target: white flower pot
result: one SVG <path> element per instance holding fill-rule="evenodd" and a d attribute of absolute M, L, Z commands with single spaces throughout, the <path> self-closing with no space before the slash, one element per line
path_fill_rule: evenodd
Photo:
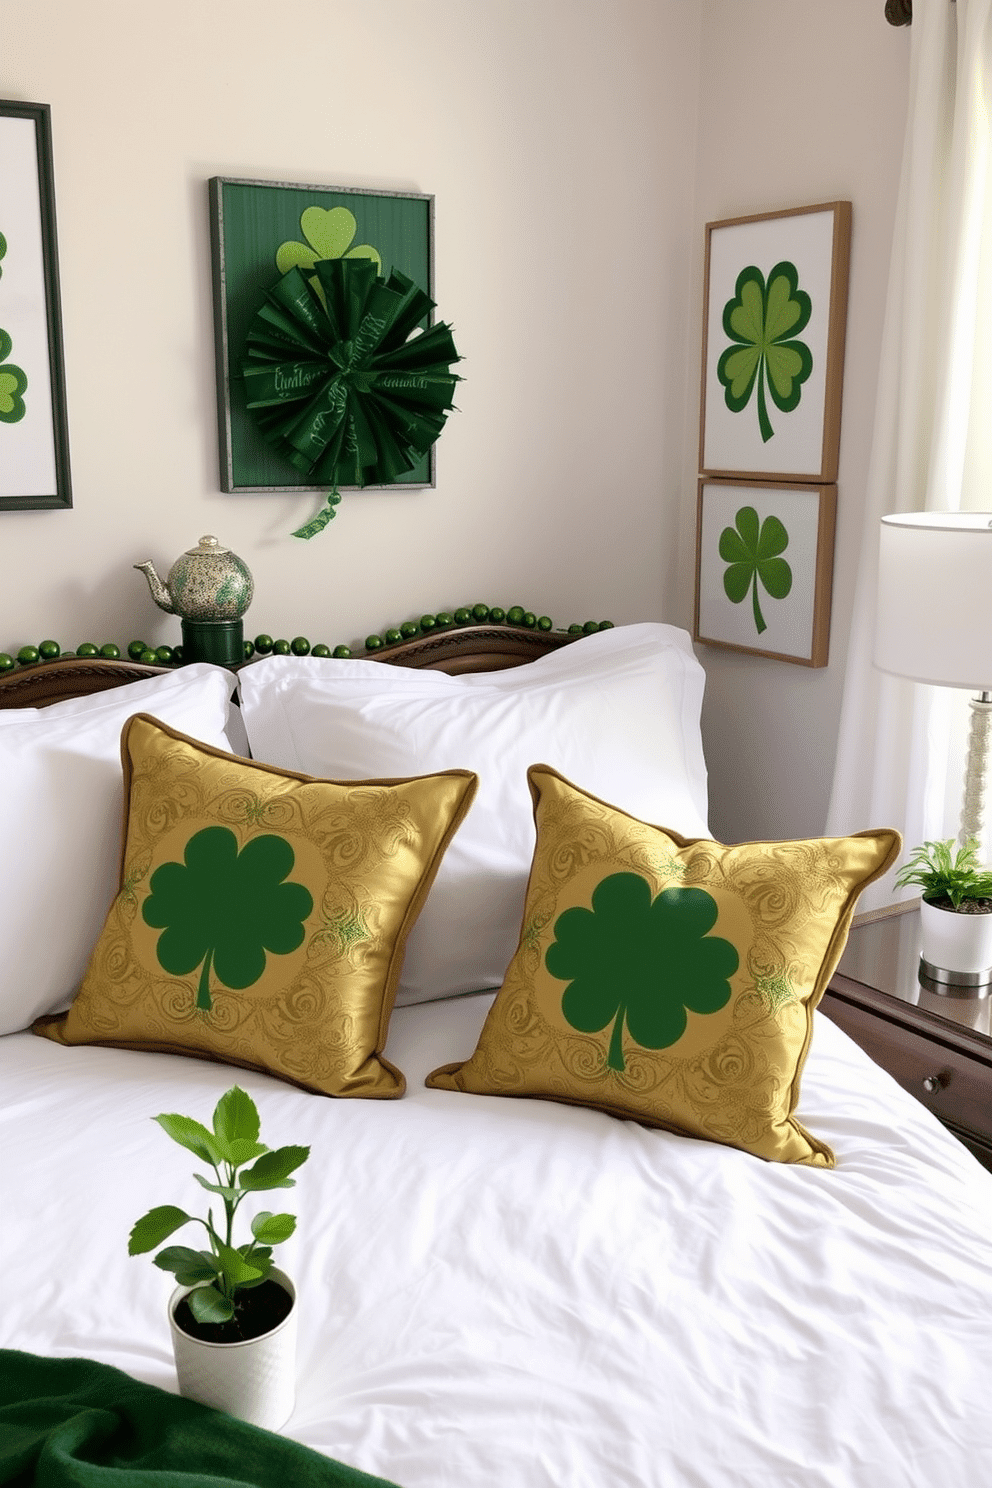
<path fill-rule="evenodd" d="M 924 899 L 921 904 L 921 954 L 931 967 L 970 978 L 989 980 L 992 967 L 992 913 L 964 914 L 936 907 Z"/>
<path fill-rule="evenodd" d="M 288 1292 L 294 1304 L 284 1321 L 265 1335 L 244 1342 L 212 1343 L 195 1339 L 179 1329 L 174 1319 L 175 1307 L 193 1288 L 177 1287 L 169 1299 L 169 1315 L 180 1393 L 185 1397 L 222 1410 L 252 1424 L 275 1430 L 286 1423 L 295 1405 L 295 1364 L 297 1321 L 296 1291 L 288 1275 L 274 1267 L 269 1275 Z"/>

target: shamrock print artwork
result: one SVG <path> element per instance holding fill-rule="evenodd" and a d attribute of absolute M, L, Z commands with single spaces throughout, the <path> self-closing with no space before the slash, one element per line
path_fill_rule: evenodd
<path fill-rule="evenodd" d="M 342 258 L 370 258 L 381 272 L 382 260 L 378 249 L 368 244 L 352 245 L 357 232 L 357 220 L 353 213 L 343 206 L 325 209 L 315 205 L 305 209 L 301 214 L 300 229 L 305 241 L 284 241 L 277 250 L 276 265 L 280 273 L 285 274 L 294 266 L 306 271 L 312 271 L 317 260 Z"/>
<path fill-rule="evenodd" d="M 759 603 L 759 582 L 771 598 L 781 601 L 791 592 L 793 576 L 789 563 L 780 556 L 788 546 L 789 535 L 782 521 L 776 515 L 768 515 L 762 523 L 754 507 L 745 505 L 736 512 L 735 526 L 723 528 L 719 541 L 719 555 L 728 566 L 723 577 L 724 590 L 731 603 L 740 604 L 750 591 L 755 626 L 759 635 L 768 628 Z"/>
<path fill-rule="evenodd" d="M 24 396 L 27 386 L 27 378 L 22 369 L 6 360 L 12 349 L 12 341 L 8 333 L 0 327 L 0 421 L 7 423 L 16 423 L 24 417 L 26 410 Z"/>
<path fill-rule="evenodd" d="M 723 351 L 717 365 L 717 376 L 724 389 L 725 403 L 732 413 L 743 413 L 755 391 L 758 423 L 762 441 L 767 443 L 775 433 L 768 414 L 765 388 L 778 409 L 787 414 L 799 406 L 803 384 L 813 371 L 813 357 L 807 345 L 796 337 L 807 327 L 812 311 L 811 297 L 798 286 L 798 271 L 792 262 L 781 261 L 770 270 L 767 280 L 755 264 L 743 268 L 737 278 L 734 297 L 725 304 L 722 320 L 723 330 L 733 344 Z"/>
<path fill-rule="evenodd" d="M 7 331 L 0 327 L 0 421 L 13 424 L 23 418 L 26 411 L 24 396 L 27 386 L 27 376 L 21 368 L 7 361 L 13 348 L 12 339 Z M 0 232 L 0 261 L 7 255 L 7 240 Z M 0 266 L 0 278 L 3 271 Z"/>
<path fill-rule="evenodd" d="M 653 899 L 649 882 L 639 874 L 621 871 L 602 880 L 591 895 L 591 908 L 571 907 L 559 915 L 554 927 L 555 939 L 545 954 L 545 965 L 554 978 L 568 982 L 561 1001 L 565 1021 L 583 1034 L 610 1031 L 606 1067 L 621 1073 L 625 1070 L 624 1033 L 643 1048 L 655 1050 L 675 1045 L 687 1028 L 687 1012 L 710 1014 L 726 1006 L 731 994 L 730 979 L 739 968 L 739 954 L 729 941 L 709 934 L 719 917 L 715 899 L 702 888 L 667 887 Z"/>

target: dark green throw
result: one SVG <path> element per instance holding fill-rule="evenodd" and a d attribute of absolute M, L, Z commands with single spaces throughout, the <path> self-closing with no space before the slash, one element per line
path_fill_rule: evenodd
<path fill-rule="evenodd" d="M 291 1440 L 240 1421 L 224 1413 L 135 1380 L 119 1370 L 85 1359 L 48 1359 L 16 1351 L 0 1350 L 0 1483 L 15 1488 L 171 1488 L 337 1488 L 396 1488 L 385 1480 L 334 1461 Z"/>

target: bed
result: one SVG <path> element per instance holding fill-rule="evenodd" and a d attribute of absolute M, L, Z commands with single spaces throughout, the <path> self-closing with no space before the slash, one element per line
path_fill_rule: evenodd
<path fill-rule="evenodd" d="M 938 1482 L 982 1488 L 992 1479 L 992 1175 L 815 1007 L 867 876 L 892 866 L 892 834 L 855 839 L 851 869 L 836 905 L 820 902 L 815 976 L 798 996 L 768 971 L 735 1006 L 735 1100 L 756 1050 L 772 1062 L 784 1027 L 791 1069 L 771 1127 L 748 1126 L 715 1105 L 712 1050 L 684 1063 L 682 1115 L 646 1076 L 669 1047 L 633 1002 L 604 1029 L 614 1067 L 589 1075 L 577 1022 L 543 1044 L 513 1045 L 552 966 L 569 989 L 568 934 L 588 934 L 592 909 L 548 910 L 548 873 L 560 888 L 604 852 L 629 890 L 632 865 L 721 899 L 706 873 L 738 871 L 779 907 L 798 853 L 808 874 L 817 844 L 748 845 L 746 860 L 708 839 L 699 716 L 703 678 L 684 633 L 657 625 L 625 627 L 576 640 L 468 630 L 355 663 L 276 658 L 232 674 L 210 666 L 164 671 L 121 663 L 58 661 L 0 681 L 5 943 L 0 1129 L 4 1226 L 0 1347 L 46 1357 L 94 1359 L 171 1392 L 177 1388 L 164 1309 L 171 1280 L 125 1252 L 130 1225 L 149 1206 L 194 1199 L 189 1164 L 150 1119 L 163 1110 L 208 1116 L 235 1080 L 258 1104 L 267 1141 L 311 1145 L 292 1200 L 300 1226 L 279 1254 L 301 1297 L 296 1407 L 283 1435 L 404 1488 L 901 1488 Z M 442 781 L 450 831 L 394 912 L 392 938 L 380 966 L 356 929 L 369 905 L 334 919 L 336 954 L 380 989 L 361 1055 L 339 1067 L 313 1043 L 271 1054 L 242 1042 L 220 1047 L 111 1018 L 93 966 L 126 890 L 131 834 L 177 799 L 175 781 L 148 812 L 139 781 L 165 777 L 180 747 L 183 802 L 199 796 L 201 770 L 267 770 L 265 789 L 310 790 L 305 781 L 393 782 L 387 833 L 418 808 L 407 781 Z M 698 985 L 737 976 L 713 951 Z M 693 987 L 684 1019 L 693 1030 L 710 1016 Z M 230 995 L 216 977 L 210 990 L 220 1020 Z M 567 853 L 556 835 L 579 814 Z M 116 740 L 127 719 L 123 776 Z"/>

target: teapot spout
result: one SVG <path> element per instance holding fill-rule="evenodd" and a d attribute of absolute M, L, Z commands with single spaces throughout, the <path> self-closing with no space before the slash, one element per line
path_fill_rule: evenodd
<path fill-rule="evenodd" d="M 151 560 L 134 565 L 135 569 L 145 574 L 153 600 L 159 607 L 168 613 L 175 615 L 176 611 L 168 590 L 159 577 Z"/>

